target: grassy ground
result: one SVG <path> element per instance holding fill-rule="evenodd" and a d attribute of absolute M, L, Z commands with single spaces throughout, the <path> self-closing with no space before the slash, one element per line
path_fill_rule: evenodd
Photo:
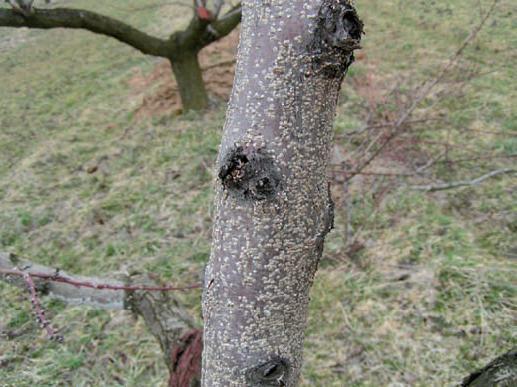
<path fill-rule="evenodd" d="M 476 177 L 490 170 L 511 165 L 512 158 L 481 159 L 478 155 L 512 156 L 517 153 L 515 100 L 516 7 L 508 0 L 500 1 L 493 18 L 461 59 L 461 66 L 417 109 L 416 118 L 441 117 L 440 121 L 426 121 L 392 147 L 373 168 L 388 164 L 393 171 L 406 172 L 421 158 L 426 160 L 443 151 L 438 142 L 448 141 L 450 159 L 471 158 L 475 161 L 437 164 L 418 180 L 358 176 L 352 185 L 351 226 L 360 248 L 351 253 L 346 244 L 346 217 L 340 181 L 333 175 L 337 205 L 337 228 L 331 233 L 313 291 L 306 346 L 303 386 L 448 385 L 516 344 L 515 234 L 516 228 L 515 174 L 497 177 L 479 186 L 433 193 L 414 192 L 407 184 L 427 183 L 428 179 L 454 180 Z M 211 166 L 216 154 L 224 113 L 224 104 L 203 115 L 134 119 L 142 100 L 130 88 L 136 70 L 149 74 L 157 63 L 116 42 L 84 32 L 56 31 L 46 32 L 3 29 L 0 43 L 0 249 L 77 273 L 96 275 L 133 269 L 156 273 L 164 280 L 178 284 L 196 282 L 209 253 L 211 214 Z M 0 330 L 18 337 L 0 336 L 0 386 L 162 385 L 167 378 L 159 348 L 142 324 L 126 313 L 67 307 L 49 299 L 42 300 L 54 325 L 60 328 L 66 339 L 64 346 L 48 342 L 36 325 L 24 293 L 0 283 Z M 363 0 L 357 4 L 367 26 L 363 53 L 346 80 L 336 122 L 337 145 L 344 154 L 351 154 L 358 144 L 343 134 L 364 125 L 372 114 L 389 116 L 401 108 L 388 93 L 398 84 L 402 102 L 411 88 L 436 72 L 479 20 L 479 4 L 470 0 L 454 0 L 446 3 Z M 186 22 L 180 16 L 169 18 L 177 9 L 167 7 L 128 11 L 149 1 L 114 1 L 107 11 L 151 32 L 162 32 Z M 199 292 L 193 292 L 186 300 L 199 315 Z M 380 200 L 371 187 L 388 186 Z M 479 74 L 461 86 L 472 70 Z M 87 7 L 90 2 L 80 0 L 73 5 Z"/>

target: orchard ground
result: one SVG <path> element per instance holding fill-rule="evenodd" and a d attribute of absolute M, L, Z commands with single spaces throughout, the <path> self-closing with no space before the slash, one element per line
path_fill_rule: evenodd
<path fill-rule="evenodd" d="M 302 386 L 450 385 L 516 344 L 516 183 L 515 174 L 500 175 L 477 186 L 427 193 L 410 188 L 414 185 L 475 178 L 491 170 L 511 166 L 517 151 L 515 100 L 517 36 L 514 21 L 517 10 L 510 0 L 501 0 L 485 28 L 460 58 L 458 67 L 418 107 L 406 132 L 385 149 L 367 170 L 407 175 L 443 152 L 448 153 L 418 177 L 359 175 L 351 181 L 349 201 L 343 190 L 343 174 L 329 172 L 336 204 L 336 226 L 328 238 L 323 258 L 312 291 Z M 152 273 L 161 281 L 180 285 L 199 282 L 210 251 L 213 165 L 217 152 L 233 70 L 231 63 L 238 39 L 235 33 L 202 54 L 206 80 L 212 96 L 212 110 L 202 114 L 178 114 L 180 109 L 168 65 L 107 38 L 80 31 L 40 31 L 1 29 L 0 51 L 0 250 L 79 274 L 105 276 L 135 270 Z M 142 322 L 125 312 L 110 312 L 66 305 L 43 297 L 49 318 L 65 337 L 65 344 L 49 342 L 37 325 L 25 293 L 0 282 L 0 384 L 8 386 L 166 385 L 167 375 L 159 347 Z M 363 141 L 346 133 L 397 117 L 415 86 L 435 75 L 480 20 L 480 13 L 490 6 L 487 1 L 454 0 L 445 5 L 423 1 L 412 2 L 364 0 L 356 4 L 366 26 L 363 48 L 344 82 L 336 122 L 336 141 L 333 163 L 347 162 Z M 101 10 L 161 36 L 187 23 L 189 9 L 145 0 L 115 0 Z M 200 291 L 181 294 L 186 306 L 200 319 Z M 72 6 L 89 8 L 92 2 L 78 0 Z"/>

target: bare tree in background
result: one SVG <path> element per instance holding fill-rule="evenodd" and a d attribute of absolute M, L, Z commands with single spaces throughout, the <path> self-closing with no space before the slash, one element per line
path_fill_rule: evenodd
<path fill-rule="evenodd" d="M 353 50 L 358 48 L 362 32 L 362 23 L 348 0 L 294 0 L 259 2 L 249 0 L 243 2 L 243 21 L 235 81 L 217 165 L 218 178 L 212 252 L 206 272 L 203 305 L 204 331 L 203 386 L 294 386 L 298 383 L 302 362 L 303 341 L 310 290 L 322 251 L 325 237 L 333 226 L 333 209 L 326 172 L 333 135 L 333 123 L 337 101 L 343 76 L 353 60 Z"/>
<path fill-rule="evenodd" d="M 207 7 L 206 0 L 193 0 L 193 15 L 188 26 L 185 30 L 172 33 L 167 39 L 163 39 L 149 35 L 119 20 L 93 12 L 79 9 L 64 8 L 44 9 L 35 7 L 21 13 L 17 8 L 9 9 L 0 9 L 0 27 L 24 27 L 40 29 L 66 28 L 77 29 L 82 29 L 114 38 L 135 48 L 144 54 L 166 58 L 170 61 L 178 86 L 184 110 L 200 110 L 207 107 L 208 99 L 198 58 L 199 50 L 227 35 L 240 23 L 241 15 L 240 4 L 229 8 L 226 13 L 220 14 L 225 1 L 214 1 L 210 11 Z"/>

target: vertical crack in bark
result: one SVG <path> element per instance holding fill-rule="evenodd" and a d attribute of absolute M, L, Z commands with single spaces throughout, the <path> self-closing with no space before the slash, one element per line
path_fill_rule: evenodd
<path fill-rule="evenodd" d="M 316 246 L 317 252 L 320 257 L 323 251 L 325 238 L 328 233 L 334 228 L 334 215 L 335 205 L 331 193 L 331 187 L 329 182 L 328 185 L 328 199 L 327 206 L 323 214 L 322 231 L 317 235 L 316 240 Z"/>

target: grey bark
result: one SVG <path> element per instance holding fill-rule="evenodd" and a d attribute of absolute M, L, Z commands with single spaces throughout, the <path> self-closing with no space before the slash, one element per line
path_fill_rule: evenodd
<path fill-rule="evenodd" d="M 333 204 L 329 194 L 326 169 L 333 137 L 332 126 L 342 78 L 353 59 L 353 50 L 358 47 L 363 27 L 350 3 L 344 0 L 304 0 L 252 1 L 243 1 L 243 18 L 235 81 L 218 159 L 212 253 L 206 270 L 203 299 L 204 339 L 202 386 L 295 386 L 298 382 L 302 361 L 303 341 L 310 290 L 322 251 L 324 239 L 333 225 Z"/>
<path fill-rule="evenodd" d="M 481 369 L 473 373 L 464 379 L 460 385 L 462 387 L 511 387 L 517 385 L 517 347 L 495 359 Z"/>

